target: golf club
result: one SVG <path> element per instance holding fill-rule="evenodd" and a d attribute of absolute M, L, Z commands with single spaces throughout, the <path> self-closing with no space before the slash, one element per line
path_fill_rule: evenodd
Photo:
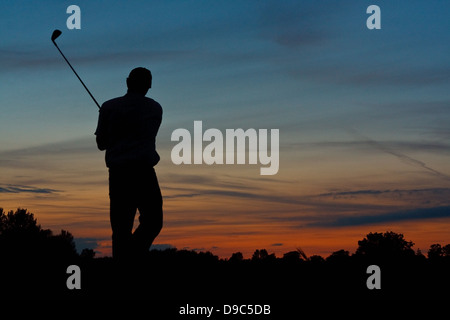
<path fill-rule="evenodd" d="M 62 52 L 58 46 L 55 41 L 62 33 L 60 30 L 56 29 L 57 30 L 54 30 L 52 34 L 51 39 L 53 43 L 60 53 L 72 70 L 79 80 L 86 90 L 97 106 L 100 110 L 100 106 L 94 97 L 81 79 L 68 60 Z"/>

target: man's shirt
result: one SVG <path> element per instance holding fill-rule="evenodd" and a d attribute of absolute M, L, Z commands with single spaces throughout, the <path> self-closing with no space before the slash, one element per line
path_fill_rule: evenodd
<path fill-rule="evenodd" d="M 128 167 L 137 165 L 154 166 L 159 162 L 160 158 L 156 150 L 156 138 L 162 119 L 162 108 L 160 104 L 152 99 L 136 93 L 127 93 L 125 96 L 116 98 L 105 102 L 101 107 L 99 116 L 97 129 L 95 133 L 97 137 L 97 145 L 100 150 L 106 150 L 105 159 L 108 168 Z"/>

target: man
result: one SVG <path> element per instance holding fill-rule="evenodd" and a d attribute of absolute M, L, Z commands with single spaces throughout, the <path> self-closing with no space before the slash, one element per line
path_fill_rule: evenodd
<path fill-rule="evenodd" d="M 162 120 L 162 109 L 159 103 L 145 96 L 151 87 L 152 81 L 151 72 L 147 69 L 139 67 L 132 70 L 126 80 L 128 91 L 125 96 L 116 98 L 106 102 L 101 106 L 96 133 L 96 142 L 100 150 L 106 150 L 105 159 L 109 172 L 110 219 L 112 231 L 112 237 L 113 257 L 121 260 L 132 259 L 145 256 L 162 227 L 163 214 L 162 209 L 162 197 L 155 171 L 153 167 L 158 163 L 160 158 L 156 150 L 155 144 L 156 136 Z M 139 226 L 132 232 L 137 208 L 139 212 Z"/>

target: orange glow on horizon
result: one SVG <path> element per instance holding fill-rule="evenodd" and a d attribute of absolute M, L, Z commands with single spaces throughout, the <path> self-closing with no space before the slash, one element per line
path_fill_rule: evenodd
<path fill-rule="evenodd" d="M 450 244 L 450 237 L 447 231 L 450 219 L 419 219 L 410 221 L 370 223 L 352 226 L 338 223 L 348 218 L 383 215 L 401 212 L 416 208 L 431 208 L 447 205 L 450 192 L 445 183 L 425 176 L 420 187 L 413 187 L 414 175 L 399 175 L 398 182 L 393 183 L 392 170 L 400 170 L 398 163 L 384 157 L 370 159 L 371 166 L 365 168 L 360 162 L 342 161 L 337 157 L 314 161 L 299 156 L 297 151 L 288 151 L 281 154 L 282 165 L 278 174 L 273 177 L 262 177 L 252 166 L 176 166 L 167 161 L 169 150 L 162 149 L 163 160 L 156 168 L 164 199 L 164 227 L 154 243 L 169 245 L 182 249 L 210 251 L 222 258 L 229 258 L 233 252 L 242 252 L 248 259 L 256 249 L 265 249 L 281 258 L 284 253 L 301 248 L 308 256 L 316 254 L 326 257 L 333 252 L 342 249 L 354 252 L 357 247 L 357 241 L 362 239 L 370 232 L 392 231 L 403 234 L 425 253 L 432 243 Z M 68 230 L 77 238 L 93 240 L 100 255 L 111 255 L 111 233 L 109 220 L 108 174 L 101 159 L 102 154 L 96 153 L 94 158 L 50 159 L 49 163 L 56 168 L 43 172 L 29 169 L 28 175 L 38 177 L 48 173 L 44 185 L 51 192 L 43 193 L 36 192 L 0 193 L 0 206 L 7 210 L 14 210 L 18 207 L 26 208 L 35 215 L 42 227 L 58 232 L 62 229 Z M 5 181 L 12 181 L 23 172 L 18 169 L 9 171 Z M 380 168 L 391 168 L 384 170 L 376 169 L 377 160 Z M 289 152 L 292 158 L 284 159 Z M 67 165 L 73 170 L 65 170 Z M 23 185 L 30 184 L 24 180 Z"/>

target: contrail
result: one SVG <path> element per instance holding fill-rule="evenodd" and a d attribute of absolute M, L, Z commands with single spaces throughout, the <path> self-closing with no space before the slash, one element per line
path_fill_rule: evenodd
<path fill-rule="evenodd" d="M 428 166 L 423 162 L 413 158 L 409 156 L 394 150 L 385 145 L 384 145 L 361 134 L 352 128 L 347 130 L 349 132 L 353 135 L 357 137 L 375 148 L 392 155 L 396 157 L 405 163 L 415 167 L 423 169 L 437 176 L 446 180 L 450 181 L 450 176 L 436 170 Z"/>

